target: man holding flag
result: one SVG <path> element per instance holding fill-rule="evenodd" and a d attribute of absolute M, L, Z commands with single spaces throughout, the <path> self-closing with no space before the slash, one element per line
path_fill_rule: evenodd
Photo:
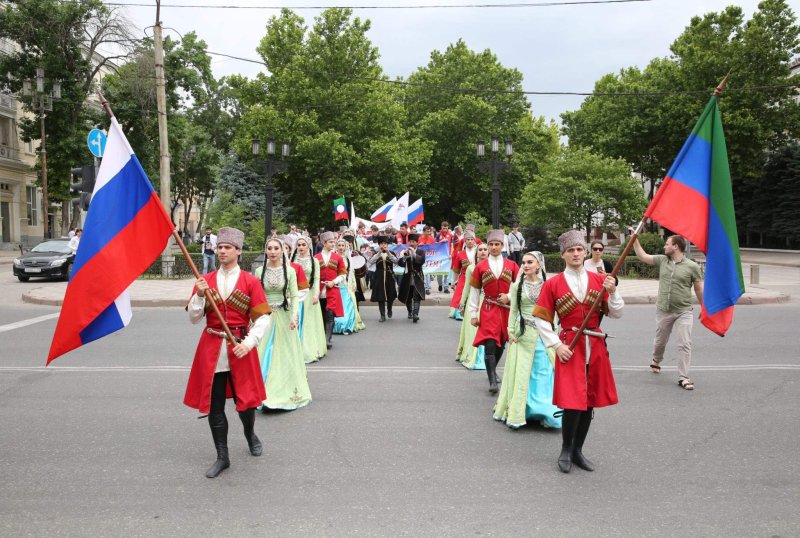
<path fill-rule="evenodd" d="M 654 344 L 652 361 L 650 367 L 653 373 L 660 373 L 666 345 L 674 328 L 678 339 L 677 356 L 679 377 L 678 384 L 686 390 L 693 390 L 694 384 L 687 375 L 691 360 L 691 337 L 693 322 L 691 295 L 692 286 L 701 305 L 703 301 L 702 273 L 698 264 L 685 256 L 686 242 L 684 238 L 678 235 L 671 235 L 664 245 L 664 255 L 653 255 L 647 254 L 636 239 L 633 245 L 638 258 L 646 264 L 658 266 L 659 272 L 659 286 L 656 315 L 656 333 Z"/>

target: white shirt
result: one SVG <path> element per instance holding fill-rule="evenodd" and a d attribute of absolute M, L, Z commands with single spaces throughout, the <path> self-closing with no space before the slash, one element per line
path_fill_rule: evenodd
<path fill-rule="evenodd" d="M 72 250 L 73 254 L 76 253 L 79 246 L 80 238 L 81 237 L 77 235 L 73 235 L 75 236 L 72 236 L 69 242 L 69 248 Z"/>
<path fill-rule="evenodd" d="M 567 267 L 563 274 L 570 289 L 577 300 L 582 302 L 586 296 L 588 285 L 588 276 L 586 271 L 581 268 L 578 272 Z M 542 339 L 546 346 L 556 349 L 562 343 L 557 334 L 553 329 L 549 322 L 538 317 L 535 317 L 536 326 Z M 607 316 L 610 318 L 621 318 L 624 305 L 624 301 L 619 293 L 618 289 L 608 297 L 608 312 Z M 588 351 L 589 339 L 586 339 L 587 349 L 587 361 L 589 356 Z"/>
<path fill-rule="evenodd" d="M 519 251 L 523 249 L 525 245 L 525 240 L 521 233 L 516 231 L 512 231 L 507 237 L 510 252 L 515 252 Z"/>
<path fill-rule="evenodd" d="M 323 248 L 321 252 L 322 259 L 325 264 L 329 263 L 333 251 L 327 251 Z M 338 286 L 340 282 L 341 282 L 345 279 L 346 275 L 339 275 L 332 281 L 334 286 Z M 322 285 L 322 290 L 320 294 L 320 298 L 327 298 L 327 287 Z"/>
<path fill-rule="evenodd" d="M 470 288 L 469 307 L 471 317 L 477 317 L 477 314 L 480 307 L 480 290 L 475 288 Z M 496 279 L 499 279 L 503 269 L 504 264 L 504 260 L 502 256 L 489 256 L 488 261 L 490 269 Z"/>
<path fill-rule="evenodd" d="M 223 300 L 227 299 L 233 291 L 240 275 L 241 271 L 238 265 L 227 272 L 221 268 L 217 273 L 217 290 Z M 251 350 L 259 344 L 271 321 L 270 316 L 263 315 L 256 319 L 242 342 Z M 205 296 L 195 294 L 189 304 L 188 311 L 190 322 L 197 325 L 205 316 Z M 230 370 L 226 339 L 220 338 L 220 349 L 215 372 L 222 372 Z"/>

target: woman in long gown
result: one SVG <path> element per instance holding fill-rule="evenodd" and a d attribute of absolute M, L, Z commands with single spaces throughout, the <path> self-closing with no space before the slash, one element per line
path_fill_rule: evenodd
<path fill-rule="evenodd" d="M 494 410 L 494 418 L 515 429 L 525 425 L 528 420 L 538 421 L 544 427 L 561 428 L 561 418 L 552 416 L 559 410 L 552 402 L 555 373 L 554 368 L 555 353 L 545 346 L 537 331 L 532 314 L 545 278 L 543 255 L 539 251 L 526 253 L 523 257 L 520 277 L 512 284 L 509 294 L 511 301 L 508 328 L 510 347 L 499 394 Z"/>
<path fill-rule="evenodd" d="M 298 333 L 298 313 L 299 305 L 296 275 L 283 253 L 283 243 L 274 237 L 266 242 L 266 264 L 256 270 L 255 275 L 259 278 L 270 305 L 273 305 L 272 323 L 268 333 L 262 338 L 258 349 L 267 397 L 263 404 L 262 408 L 291 410 L 306 406 L 312 400 Z"/>
<path fill-rule="evenodd" d="M 311 254 L 309 239 L 301 235 L 296 241 L 292 261 L 298 264 L 302 267 L 309 284 L 309 290 L 299 291 L 299 317 L 298 322 L 302 353 L 306 364 L 314 362 L 324 357 L 327 353 L 327 349 L 321 310 L 319 306 L 319 284 L 320 274 L 319 263 Z"/>
<path fill-rule="evenodd" d="M 343 317 L 336 317 L 334 322 L 333 334 L 351 334 L 357 332 L 365 327 L 356 307 L 355 296 L 354 290 L 355 286 L 353 270 L 351 266 L 347 240 L 339 239 L 336 244 L 336 252 L 341 256 L 345 263 L 347 270 L 347 277 L 339 285 L 344 313 Z"/>
<path fill-rule="evenodd" d="M 462 321 L 460 336 L 457 352 L 457 361 L 467 368 L 473 370 L 485 370 L 484 355 L 484 345 L 476 347 L 472 345 L 477 333 L 478 328 L 472 325 L 469 316 L 465 316 Z M 488 257 L 488 244 L 482 244 L 477 246 L 475 263 L 470 264 L 465 273 L 465 282 L 459 307 L 459 311 L 463 317 L 470 294 L 471 288 L 470 284 L 473 270 L 476 264 Z M 481 302 L 483 293 L 481 289 Z"/>

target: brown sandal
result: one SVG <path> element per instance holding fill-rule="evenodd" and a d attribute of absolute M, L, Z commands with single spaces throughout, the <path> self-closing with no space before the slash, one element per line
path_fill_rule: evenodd
<path fill-rule="evenodd" d="M 650 365 L 651 372 L 655 374 L 659 374 L 661 372 L 661 368 L 660 365 L 654 362 L 653 361 Z"/>
<path fill-rule="evenodd" d="M 684 389 L 687 390 L 692 390 L 694 389 L 694 385 L 692 381 L 687 378 L 680 378 L 678 381 L 679 386 Z"/>

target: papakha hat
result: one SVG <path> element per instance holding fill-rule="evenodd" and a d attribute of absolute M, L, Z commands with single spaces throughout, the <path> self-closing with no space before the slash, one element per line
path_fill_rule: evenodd
<path fill-rule="evenodd" d="M 584 232 L 577 230 L 571 230 L 562 234 L 558 239 L 561 254 L 570 248 L 577 246 L 581 246 L 585 248 L 586 244 L 585 243 Z"/>
<path fill-rule="evenodd" d="M 488 232 L 487 239 L 487 243 L 494 241 L 498 241 L 502 243 L 505 237 L 504 231 L 501 229 L 493 229 Z"/>
<path fill-rule="evenodd" d="M 229 227 L 223 227 L 219 229 L 217 236 L 217 244 L 226 243 L 231 245 L 240 250 L 243 248 L 244 234 L 240 229 Z"/>
<path fill-rule="evenodd" d="M 333 232 L 329 231 L 325 231 L 320 234 L 320 241 L 325 242 L 336 239 L 336 234 Z"/>

